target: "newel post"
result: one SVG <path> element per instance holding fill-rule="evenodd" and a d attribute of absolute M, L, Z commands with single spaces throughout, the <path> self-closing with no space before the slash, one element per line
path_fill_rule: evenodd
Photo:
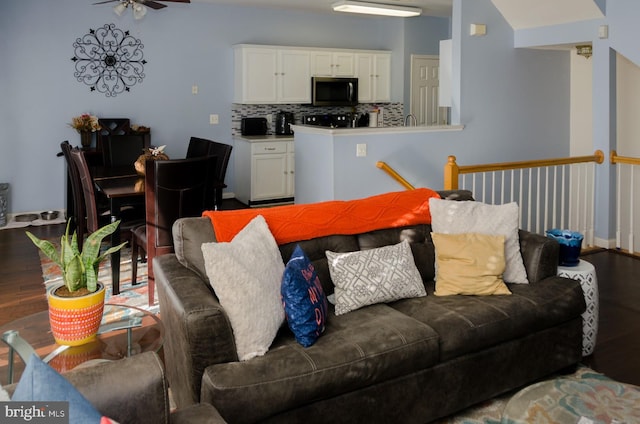
<path fill-rule="evenodd" d="M 444 190 L 458 190 L 459 168 L 456 162 L 456 156 L 450 155 L 447 162 L 444 167 Z"/>

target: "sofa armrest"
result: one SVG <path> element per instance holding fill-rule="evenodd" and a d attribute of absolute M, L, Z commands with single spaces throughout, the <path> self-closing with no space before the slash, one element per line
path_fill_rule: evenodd
<path fill-rule="evenodd" d="M 557 270 L 559 259 L 559 244 L 554 240 L 542 235 L 533 233 L 523 230 L 519 230 L 519 237 L 521 252 L 528 279 L 530 283 L 534 283 L 557 274 Z"/>
<path fill-rule="evenodd" d="M 164 355 L 167 375 L 176 404 L 180 408 L 199 402 L 202 376 L 205 368 L 210 365 L 238 360 L 233 332 L 226 313 L 213 293 L 211 287 L 194 272 L 181 265 L 173 253 L 154 258 L 153 266 L 160 307 L 160 312 L 165 329 Z"/>

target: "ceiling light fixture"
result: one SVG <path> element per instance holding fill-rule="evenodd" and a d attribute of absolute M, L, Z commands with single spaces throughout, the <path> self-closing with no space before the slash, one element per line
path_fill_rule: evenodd
<path fill-rule="evenodd" d="M 133 13 L 134 19 L 138 20 L 143 18 L 146 14 L 148 10 L 146 6 L 133 0 L 121 0 L 113 9 L 118 16 L 122 16 L 122 15 L 129 6 L 131 6 Z"/>
<path fill-rule="evenodd" d="M 577 55 L 582 56 L 588 59 L 592 56 L 592 46 L 590 45 L 576 45 Z"/>
<path fill-rule="evenodd" d="M 386 4 L 345 0 L 331 4 L 334 11 L 342 12 L 366 14 L 399 17 L 412 17 L 421 15 L 423 9 L 415 7 L 403 6 Z"/>

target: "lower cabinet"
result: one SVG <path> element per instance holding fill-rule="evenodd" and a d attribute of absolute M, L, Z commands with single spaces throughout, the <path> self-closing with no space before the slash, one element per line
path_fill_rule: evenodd
<path fill-rule="evenodd" d="M 294 159 L 295 153 L 293 139 L 278 140 L 270 139 L 260 140 L 240 138 L 236 138 L 235 161 L 235 178 L 236 184 L 235 193 L 238 200 L 250 206 L 257 206 L 278 203 L 292 203 L 294 199 L 294 184 L 295 176 Z"/>

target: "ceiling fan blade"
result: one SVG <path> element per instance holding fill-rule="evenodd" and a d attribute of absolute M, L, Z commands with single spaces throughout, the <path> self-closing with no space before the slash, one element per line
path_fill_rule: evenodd
<path fill-rule="evenodd" d="M 166 5 L 150 0 L 138 0 L 138 2 L 155 10 L 160 9 L 167 7 Z"/>
<path fill-rule="evenodd" d="M 93 3 L 93 5 L 104 4 L 106 3 L 120 1 L 118 0 L 105 0 L 107 1 L 96 2 L 98 3 Z"/>
<path fill-rule="evenodd" d="M 186 3 L 190 3 L 190 0 L 162 0 L 160 1 L 169 2 L 177 2 Z"/>

